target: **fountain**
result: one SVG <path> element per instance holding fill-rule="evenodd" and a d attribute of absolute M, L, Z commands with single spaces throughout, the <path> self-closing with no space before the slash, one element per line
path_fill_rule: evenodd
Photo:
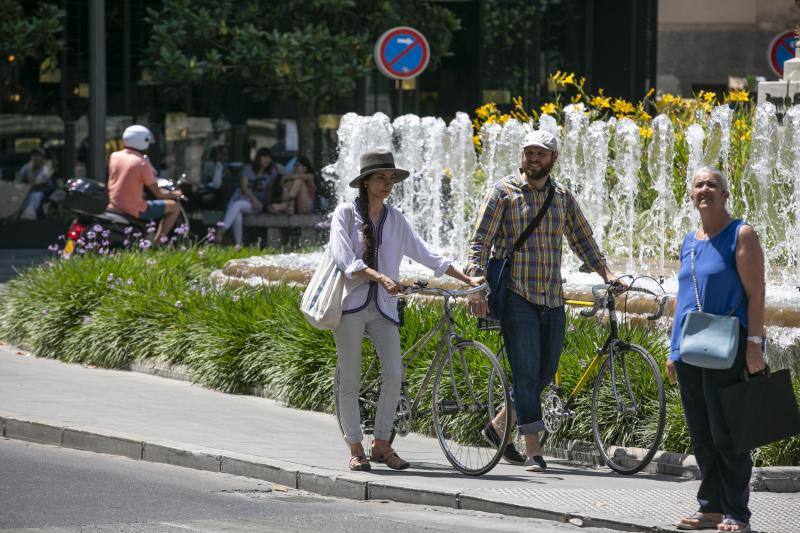
<path fill-rule="evenodd" d="M 555 178 L 573 190 L 615 271 L 665 277 L 665 289 L 674 294 L 678 286 L 674 271 L 682 236 L 697 225 L 697 215 L 687 195 L 675 196 L 675 190 L 688 189 L 693 172 L 702 165 L 716 165 L 728 170 L 734 112 L 728 105 L 719 106 L 684 130 L 688 164 L 683 183 L 676 189 L 673 161 L 677 140 L 672 121 L 664 114 L 651 120 L 652 135 L 645 156 L 650 182 L 641 182 L 642 144 L 639 125 L 627 118 L 591 122 L 582 105 L 570 105 L 564 109 L 563 127 L 551 115 L 542 115 L 538 126 L 555 134 L 560 140 L 560 155 L 554 171 Z M 338 160 L 323 170 L 324 177 L 331 182 L 339 201 L 352 201 L 356 191 L 348 186 L 348 178 L 358 174 L 360 153 L 374 148 L 393 149 L 398 165 L 411 171 L 411 177 L 397 187 L 390 201 L 408 217 L 412 226 L 431 246 L 463 264 L 476 213 L 488 185 L 517 170 L 521 159 L 520 140 L 536 125 L 511 119 L 484 125 L 480 132 L 481 150 L 476 156 L 470 117 L 461 112 L 448 124 L 439 118 L 404 115 L 392 121 L 385 115 L 359 116 L 349 112 L 340 123 Z M 780 346 L 791 346 L 800 338 L 800 258 L 800 190 L 800 104 L 787 109 L 780 125 L 774 104 L 760 103 L 755 115 L 749 161 L 741 178 L 732 184 L 732 195 L 743 204 L 742 216 L 757 228 L 765 249 L 768 266 L 767 296 L 769 333 Z M 257 257 L 226 267 L 225 273 L 256 284 L 258 276 L 277 277 L 302 282 L 320 259 L 321 252 Z M 584 293 L 599 278 L 578 272 L 578 259 L 566 252 L 562 272 L 567 293 Z M 430 272 L 409 262 L 401 267 L 403 278 L 429 277 Z M 637 207 L 637 196 L 644 189 L 655 197 L 648 211 Z"/>

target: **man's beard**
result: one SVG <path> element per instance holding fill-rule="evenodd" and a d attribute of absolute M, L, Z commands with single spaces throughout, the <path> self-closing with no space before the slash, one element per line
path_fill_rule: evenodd
<path fill-rule="evenodd" d="M 554 164 L 554 160 L 549 163 L 544 165 L 538 170 L 534 170 L 525 168 L 525 174 L 528 179 L 533 180 L 538 180 L 547 176 L 550 172 Z"/>

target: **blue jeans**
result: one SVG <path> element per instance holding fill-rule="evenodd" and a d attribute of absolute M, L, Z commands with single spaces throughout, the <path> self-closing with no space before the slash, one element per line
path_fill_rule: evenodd
<path fill-rule="evenodd" d="M 544 431 L 544 423 L 542 419 L 541 394 L 550 383 L 555 375 L 564 343 L 566 324 L 566 316 L 564 306 L 550 308 L 546 306 L 533 304 L 521 296 L 509 290 L 506 299 L 502 323 L 502 332 L 511 369 L 513 385 L 513 395 L 519 431 L 524 435 Z"/>

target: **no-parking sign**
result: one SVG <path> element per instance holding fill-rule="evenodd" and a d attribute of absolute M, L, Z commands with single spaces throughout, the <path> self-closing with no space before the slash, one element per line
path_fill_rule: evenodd
<path fill-rule="evenodd" d="M 772 41 L 768 49 L 768 57 L 770 65 L 775 73 L 779 76 L 783 77 L 783 65 L 786 60 L 791 59 L 795 57 L 795 46 L 797 38 L 795 31 L 786 31 L 776 36 Z"/>
<path fill-rule="evenodd" d="M 415 78 L 423 72 L 427 66 L 430 58 L 430 51 L 427 39 L 418 31 L 410 27 L 394 27 L 387 31 L 377 40 L 374 50 L 375 62 L 381 72 L 389 78 L 403 80 Z"/>

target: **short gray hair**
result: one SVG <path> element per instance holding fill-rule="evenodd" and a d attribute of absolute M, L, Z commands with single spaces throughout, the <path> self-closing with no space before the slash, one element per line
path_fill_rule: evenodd
<path fill-rule="evenodd" d="M 692 185 L 695 179 L 696 178 L 701 175 L 710 175 L 714 176 L 719 180 L 722 185 L 722 190 L 729 193 L 729 187 L 728 180 L 724 173 L 715 167 L 709 166 L 703 166 L 694 172 L 692 179 Z"/>

